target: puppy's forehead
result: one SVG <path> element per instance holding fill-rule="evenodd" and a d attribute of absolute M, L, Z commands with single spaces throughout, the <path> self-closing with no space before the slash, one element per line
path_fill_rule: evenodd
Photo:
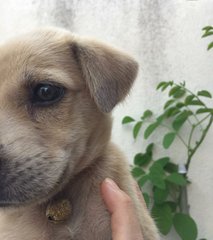
<path fill-rule="evenodd" d="M 22 81 L 26 81 L 25 76 L 33 75 L 34 76 L 40 76 L 34 78 L 42 81 L 42 78 L 48 78 L 46 79 L 56 78 L 56 81 L 64 81 L 65 84 L 71 84 L 71 82 L 67 82 L 67 78 L 76 79 L 76 82 L 81 83 L 77 81 L 80 76 L 77 76 L 79 71 L 76 61 L 71 57 L 71 52 L 70 45 L 72 42 L 72 35 L 65 31 L 46 31 L 38 31 L 27 34 L 12 40 L 4 45 L 0 46 L 0 84 L 4 82 Z"/>

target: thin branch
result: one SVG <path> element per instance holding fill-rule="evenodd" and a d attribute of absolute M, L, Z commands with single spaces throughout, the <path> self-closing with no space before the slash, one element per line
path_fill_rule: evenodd
<path fill-rule="evenodd" d="M 213 121 L 213 115 L 211 115 L 210 119 L 208 123 L 208 124 L 204 130 L 202 135 L 200 139 L 197 143 L 195 147 L 189 152 L 191 153 L 188 158 L 187 160 L 186 167 L 187 171 L 188 171 L 190 163 L 191 163 L 192 156 L 194 155 L 196 151 L 203 141 L 209 129 L 210 128 Z"/>
<path fill-rule="evenodd" d="M 193 125 L 189 136 L 188 145 L 188 154 L 187 152 L 188 158 L 189 158 L 191 150 L 191 142 L 194 130 L 195 130 L 196 126 L 197 125 Z"/>
<path fill-rule="evenodd" d="M 187 144 L 184 140 L 178 133 L 177 131 L 176 134 L 179 139 L 184 145 L 188 150 L 188 145 Z M 175 131 L 174 130 L 167 126 L 161 123 L 160 126 L 162 126 L 166 128 L 171 131 Z"/>
<path fill-rule="evenodd" d="M 209 114 L 198 122 L 196 125 L 200 124 L 201 123 L 211 116 L 212 114 L 211 113 Z"/>
<path fill-rule="evenodd" d="M 191 111 L 191 110 L 187 105 L 186 107 L 187 109 L 192 112 L 192 114 L 195 119 L 198 125 L 199 123 L 201 131 L 203 131 L 203 127 L 202 126 L 199 122 L 200 121 L 197 117 L 195 113 Z M 189 118 L 186 120 L 190 121 L 191 125 L 193 126 L 193 125 L 189 119 Z"/>
<path fill-rule="evenodd" d="M 209 114 L 202 119 L 196 124 L 192 126 L 192 130 L 191 130 L 188 142 L 188 155 L 187 153 L 188 157 L 190 156 L 191 148 L 191 142 L 194 131 L 198 125 L 199 125 L 203 122 L 212 115 L 210 114 Z M 203 133 L 205 130 L 202 130 Z"/>

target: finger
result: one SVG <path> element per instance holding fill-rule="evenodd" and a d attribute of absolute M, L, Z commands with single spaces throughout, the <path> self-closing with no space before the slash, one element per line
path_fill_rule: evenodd
<path fill-rule="evenodd" d="M 137 215 L 134 206 L 131 199 L 126 193 L 119 189 L 119 187 L 110 179 L 105 179 L 101 186 L 101 190 L 103 198 L 108 209 L 111 214 L 111 224 L 112 234 L 113 240 L 128 240 L 132 239 L 137 240 L 143 240 L 143 239 L 139 223 L 138 224 Z"/>

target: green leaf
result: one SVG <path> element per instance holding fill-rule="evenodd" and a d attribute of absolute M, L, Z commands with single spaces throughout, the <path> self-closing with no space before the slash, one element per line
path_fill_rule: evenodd
<path fill-rule="evenodd" d="M 173 85 L 173 81 L 167 81 L 169 82 L 162 81 L 164 82 L 161 82 L 158 84 L 156 89 L 159 90 L 157 89 L 163 88 L 161 89 L 162 91 L 165 90 L 169 85 L 172 86 Z"/>
<path fill-rule="evenodd" d="M 184 89 L 179 89 L 178 91 L 173 94 L 173 97 L 177 99 L 178 98 L 180 98 L 184 96 L 186 92 Z"/>
<path fill-rule="evenodd" d="M 160 189 L 165 189 L 166 187 L 165 182 L 163 178 L 156 175 L 157 176 L 152 175 L 150 176 L 149 177 L 150 182 L 151 181 L 153 185 Z"/>
<path fill-rule="evenodd" d="M 164 202 L 168 204 L 171 209 L 172 212 L 174 213 L 176 211 L 177 207 L 177 203 L 170 201 L 166 201 L 168 202 Z"/>
<path fill-rule="evenodd" d="M 158 163 L 154 163 L 150 168 L 149 179 L 152 183 L 152 184 L 158 188 L 163 189 L 167 188 L 166 187 L 164 177 L 164 171 L 162 166 Z"/>
<path fill-rule="evenodd" d="M 145 166 L 150 163 L 150 162 L 152 159 L 152 152 L 154 144 L 152 143 L 151 143 L 147 146 L 146 151 L 145 153 L 139 153 L 135 155 L 134 160 L 134 164 L 140 166 Z"/>
<path fill-rule="evenodd" d="M 156 162 L 154 162 L 152 166 L 151 166 L 149 170 L 151 170 L 149 171 L 157 175 L 163 175 L 164 173 L 163 168 L 160 163 Z"/>
<path fill-rule="evenodd" d="M 211 50 L 209 49 L 213 48 L 213 42 L 212 42 L 208 44 L 207 50 Z"/>
<path fill-rule="evenodd" d="M 139 153 L 135 155 L 134 160 L 134 164 L 138 166 L 144 166 L 148 164 L 152 159 L 152 155 L 145 153 Z"/>
<path fill-rule="evenodd" d="M 202 38 L 213 35 L 213 31 L 206 31 L 202 36 Z"/>
<path fill-rule="evenodd" d="M 164 189 L 154 188 L 154 193 L 153 197 L 154 195 L 154 200 L 156 204 L 162 204 L 167 198 L 169 194 L 169 193 L 168 189 Z"/>
<path fill-rule="evenodd" d="M 197 95 L 200 96 L 207 97 L 208 98 L 212 98 L 212 97 L 211 93 L 206 90 L 201 90 L 203 91 L 198 91 Z"/>
<path fill-rule="evenodd" d="M 131 117 L 129 116 L 125 116 L 122 121 L 122 124 L 125 124 L 136 121 Z"/>
<path fill-rule="evenodd" d="M 165 103 L 164 108 L 165 109 L 175 102 L 175 99 L 171 99 L 169 100 Z"/>
<path fill-rule="evenodd" d="M 177 131 L 180 129 L 190 115 L 192 115 L 192 112 L 191 111 L 187 111 L 185 110 L 181 112 L 175 119 L 172 124 L 173 128 Z"/>
<path fill-rule="evenodd" d="M 156 90 L 157 88 L 157 90 L 163 87 L 168 83 L 166 82 L 160 82 L 157 86 Z"/>
<path fill-rule="evenodd" d="M 163 141 L 163 145 L 165 149 L 168 149 L 173 142 L 176 136 L 176 133 L 175 132 L 171 132 L 169 133 L 168 133 L 164 136 Z"/>
<path fill-rule="evenodd" d="M 169 96 L 173 96 L 177 91 L 181 89 L 181 87 L 179 86 L 174 86 L 174 87 L 170 89 L 169 94 Z"/>
<path fill-rule="evenodd" d="M 179 172 L 178 171 L 178 165 L 171 162 L 169 162 L 165 165 L 164 170 L 167 171 L 169 173 Z"/>
<path fill-rule="evenodd" d="M 161 89 L 162 92 L 167 89 L 167 88 L 170 84 L 169 81 L 168 83 L 164 85 Z"/>
<path fill-rule="evenodd" d="M 134 139 L 136 139 L 138 135 L 141 128 L 143 122 L 141 121 L 140 121 L 136 123 L 133 129 L 133 135 Z"/>
<path fill-rule="evenodd" d="M 132 176 L 136 178 L 141 176 L 145 174 L 145 172 L 142 168 L 138 167 L 135 167 L 131 170 Z"/>
<path fill-rule="evenodd" d="M 173 224 L 176 231 L 181 238 L 183 240 L 196 240 L 197 238 L 198 232 L 196 224 L 194 220 L 188 215 L 181 213 L 176 213 L 174 216 L 173 220 Z"/>
<path fill-rule="evenodd" d="M 194 98 L 196 96 L 192 95 L 190 95 L 186 97 L 185 100 L 185 105 L 189 105 Z"/>
<path fill-rule="evenodd" d="M 153 114 L 151 110 L 146 110 L 143 114 L 143 116 L 141 118 L 142 120 L 148 118 L 152 116 Z"/>
<path fill-rule="evenodd" d="M 143 155 L 145 154 L 141 153 L 139 153 L 135 155 L 134 160 L 134 164 L 138 166 L 144 165 L 143 164 L 144 160 L 143 159 Z"/>
<path fill-rule="evenodd" d="M 146 129 L 144 133 L 144 138 L 147 139 L 154 131 L 159 125 L 159 123 L 157 122 L 150 124 Z"/>
<path fill-rule="evenodd" d="M 141 187 L 143 187 L 145 183 L 149 180 L 149 175 L 145 175 L 138 180 L 138 185 Z"/>
<path fill-rule="evenodd" d="M 155 161 L 155 163 L 156 163 L 160 164 L 164 169 L 164 165 L 165 167 L 169 162 L 170 158 L 168 157 L 165 157 L 161 158 Z"/>
<path fill-rule="evenodd" d="M 149 207 L 150 199 L 149 195 L 147 193 L 143 192 L 143 196 L 147 206 L 147 209 Z"/>
<path fill-rule="evenodd" d="M 164 113 L 160 115 L 159 115 L 156 120 L 156 122 L 160 125 L 162 121 L 163 121 L 165 117 L 165 113 Z"/>
<path fill-rule="evenodd" d="M 190 105 L 197 105 L 204 106 L 204 104 L 199 100 L 191 100 L 191 102 L 187 104 Z"/>
<path fill-rule="evenodd" d="M 209 113 L 213 114 L 213 109 L 211 108 L 201 108 L 197 110 L 196 113 L 197 114 L 205 113 Z"/>
<path fill-rule="evenodd" d="M 155 144 L 151 143 L 147 146 L 146 151 L 146 153 L 151 154 L 152 157 L 152 153 L 154 145 Z"/>
<path fill-rule="evenodd" d="M 148 145 L 146 149 L 146 152 L 144 153 L 139 153 L 135 155 L 134 160 L 134 164 L 140 166 L 145 166 L 149 164 L 152 160 L 152 151 L 154 144 L 152 143 Z"/>
<path fill-rule="evenodd" d="M 166 178 L 167 181 L 175 184 L 180 186 L 184 186 L 187 185 L 187 180 L 183 177 L 184 176 L 178 173 L 173 173 L 168 176 Z"/>
<path fill-rule="evenodd" d="M 178 107 L 179 109 L 184 107 L 186 105 L 182 102 L 178 102 L 176 105 L 177 109 Z"/>
<path fill-rule="evenodd" d="M 153 217 L 155 220 L 157 226 L 159 230 L 163 235 L 167 235 L 171 229 L 172 225 L 172 213 L 170 208 L 168 204 L 164 204 L 160 205 L 154 205 L 151 212 Z"/>
<path fill-rule="evenodd" d="M 201 29 L 204 31 L 209 31 L 213 29 L 213 26 L 206 26 Z"/>
<path fill-rule="evenodd" d="M 172 107 L 168 109 L 167 110 L 165 113 L 165 114 L 168 118 L 174 116 L 179 113 L 180 113 L 180 110 L 176 107 Z"/>

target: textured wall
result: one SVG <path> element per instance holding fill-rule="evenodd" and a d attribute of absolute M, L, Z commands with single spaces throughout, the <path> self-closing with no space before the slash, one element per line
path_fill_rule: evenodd
<path fill-rule="evenodd" d="M 163 101 L 162 96 L 154 90 L 158 82 L 164 80 L 186 81 L 187 85 L 193 90 L 204 88 L 213 92 L 213 69 L 212 64 L 213 52 L 206 52 L 207 40 L 201 39 L 201 28 L 206 25 L 213 24 L 213 0 L 207 0 L 135 0 L 63 0 L 0 0 L 0 41 L 20 32 L 39 26 L 52 25 L 65 27 L 76 33 L 93 36 L 124 49 L 131 54 L 139 61 L 141 68 L 137 81 L 128 100 L 114 110 L 114 119 L 113 138 L 126 153 L 130 161 L 137 152 L 143 150 L 145 143 L 140 139 L 136 142 L 132 141 L 129 127 L 122 127 L 120 123 L 124 115 L 129 114 L 135 117 L 139 117 L 141 112 L 151 107 L 157 112 Z M 189 172 L 193 183 L 189 189 L 190 195 L 191 212 L 199 225 L 199 236 L 212 240 L 213 234 L 212 224 L 213 220 L 213 167 L 212 150 L 213 128 L 196 156 Z M 172 150 L 175 161 L 183 161 L 185 155 L 177 148 Z M 167 239 L 179 239 L 173 236 Z M 161 135 L 156 139 L 161 142 Z"/>

